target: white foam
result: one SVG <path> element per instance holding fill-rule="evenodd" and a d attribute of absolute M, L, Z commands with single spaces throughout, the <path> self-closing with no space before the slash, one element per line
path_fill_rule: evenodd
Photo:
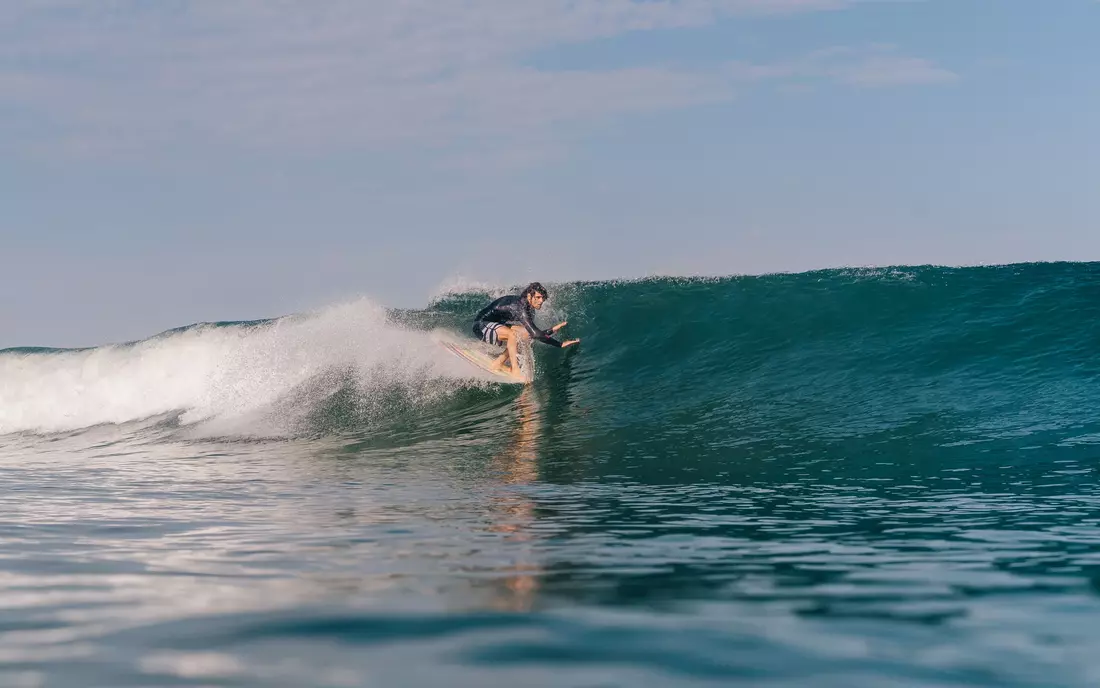
<path fill-rule="evenodd" d="M 468 367 L 433 343 L 426 333 L 403 329 L 387 321 L 385 310 L 367 299 L 330 307 L 310 315 L 289 317 L 259 326 L 200 326 L 127 345 L 107 346 L 90 350 L 0 355 L 0 434 L 25 431 L 56 432 L 106 424 L 117 424 L 179 412 L 182 425 L 206 424 L 225 432 L 270 418 L 272 410 L 289 396 L 307 394 L 301 390 L 305 384 L 315 396 L 328 394 L 350 375 L 366 389 L 372 385 L 431 380 L 457 380 L 469 374 Z"/>

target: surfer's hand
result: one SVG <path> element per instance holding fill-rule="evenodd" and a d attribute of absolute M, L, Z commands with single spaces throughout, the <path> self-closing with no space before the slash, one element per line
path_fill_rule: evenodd
<path fill-rule="evenodd" d="M 577 339 L 573 339 L 575 340 L 570 340 L 562 342 L 562 348 L 566 348 L 573 345 L 577 344 L 581 340 Z"/>
<path fill-rule="evenodd" d="M 552 327 L 551 330 L 552 333 L 555 333 L 565 326 L 566 326 L 567 322 L 568 321 L 564 321 Z"/>

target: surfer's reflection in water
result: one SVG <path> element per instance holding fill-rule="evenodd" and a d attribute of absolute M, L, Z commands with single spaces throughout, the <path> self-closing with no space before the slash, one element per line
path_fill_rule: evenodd
<path fill-rule="evenodd" d="M 542 569 L 533 550 L 536 542 L 531 526 L 535 523 L 534 502 L 514 487 L 535 483 L 538 478 L 538 449 L 541 426 L 540 405 L 531 387 L 526 387 L 515 401 L 517 424 L 504 450 L 493 458 L 493 467 L 503 484 L 492 501 L 492 514 L 494 521 L 491 531 L 504 534 L 512 563 L 503 568 L 503 585 L 496 590 L 490 603 L 493 608 L 509 611 L 529 611 L 537 594 Z"/>

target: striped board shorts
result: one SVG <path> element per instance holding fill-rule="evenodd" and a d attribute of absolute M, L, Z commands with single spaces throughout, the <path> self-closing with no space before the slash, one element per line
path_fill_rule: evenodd
<path fill-rule="evenodd" d="M 481 340 L 493 346 L 500 346 L 497 334 L 497 329 L 503 325 L 497 322 L 475 321 L 473 328 L 474 334 Z"/>

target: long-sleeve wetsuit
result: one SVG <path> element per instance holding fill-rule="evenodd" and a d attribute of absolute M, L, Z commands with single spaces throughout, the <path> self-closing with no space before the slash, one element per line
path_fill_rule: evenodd
<path fill-rule="evenodd" d="M 532 338 L 555 347 L 561 348 L 562 344 L 551 336 L 552 330 L 540 330 L 535 326 L 533 309 L 526 299 L 516 295 L 509 295 L 497 299 L 478 312 L 475 318 L 475 327 L 477 322 L 496 323 L 507 325 L 522 324 Z"/>

